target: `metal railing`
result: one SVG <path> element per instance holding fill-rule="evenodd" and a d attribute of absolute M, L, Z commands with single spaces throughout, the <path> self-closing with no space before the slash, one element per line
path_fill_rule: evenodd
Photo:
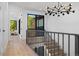
<path fill-rule="evenodd" d="M 26 42 L 34 51 L 36 47 L 41 47 L 42 45 L 44 49 L 43 50 L 44 55 L 43 53 L 44 56 L 50 56 L 48 55 L 55 56 L 75 56 L 76 54 L 75 45 L 76 47 L 75 40 L 78 38 L 75 38 L 79 36 L 79 34 L 68 33 L 58 32 L 42 31 L 43 30 L 27 30 L 26 33 Z M 39 55 L 41 55 L 41 53 L 36 53 Z M 41 52 L 40 49 L 39 52 Z"/>

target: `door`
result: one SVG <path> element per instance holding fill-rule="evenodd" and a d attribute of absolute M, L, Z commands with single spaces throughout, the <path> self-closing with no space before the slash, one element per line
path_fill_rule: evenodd
<path fill-rule="evenodd" d="M 8 11 L 8 2 L 3 2 L 2 5 L 3 3 L 2 7 L 3 9 L 3 13 L 2 26 L 2 37 L 3 35 L 2 44 L 2 51 L 5 51 L 5 49 L 7 45 L 9 37 L 9 24 Z M 5 12 L 5 10 L 6 10 L 6 11 Z"/>
<path fill-rule="evenodd" d="M 40 15 L 37 15 L 37 30 L 36 28 L 37 32 L 36 31 L 38 37 L 39 36 L 43 36 L 44 34 L 45 33 L 41 32 L 44 31 L 44 16 Z M 41 31 L 39 30 L 43 30 Z"/>
<path fill-rule="evenodd" d="M 9 25 L 8 12 L 8 3 L 6 2 L 0 2 L 0 54 L 1 56 L 3 52 L 4 52 L 8 42 L 9 37 L 8 39 L 9 35 Z"/>
<path fill-rule="evenodd" d="M 44 16 L 38 15 L 37 18 L 37 30 L 44 30 Z"/>
<path fill-rule="evenodd" d="M 1 2 L 0 5 L 0 54 L 1 56 L 2 46 L 2 38 L 3 40 L 2 35 L 3 37 L 2 32 L 2 13 Z"/>
<path fill-rule="evenodd" d="M 36 28 L 36 21 L 35 17 L 36 19 L 35 15 L 28 15 L 28 19 L 27 17 L 28 21 L 28 25 L 27 23 L 28 27 L 27 25 L 28 29 L 28 36 L 36 36 L 35 30 Z"/>

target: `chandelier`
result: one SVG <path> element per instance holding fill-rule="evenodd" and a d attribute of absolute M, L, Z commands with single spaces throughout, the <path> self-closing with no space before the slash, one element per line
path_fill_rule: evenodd
<path fill-rule="evenodd" d="M 53 16 L 57 15 L 59 17 L 61 15 L 65 16 L 64 15 L 66 14 L 75 13 L 75 10 L 72 10 L 72 4 L 71 3 L 66 6 L 62 5 L 59 1 L 57 6 L 53 6 L 51 9 L 51 7 L 47 7 L 47 9 L 45 15 L 53 15 Z"/>

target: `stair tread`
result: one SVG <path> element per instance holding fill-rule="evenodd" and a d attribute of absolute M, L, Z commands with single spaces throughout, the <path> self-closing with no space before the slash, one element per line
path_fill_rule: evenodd
<path fill-rule="evenodd" d="M 59 46 L 46 46 L 47 49 L 55 49 L 53 48 L 58 49 Z"/>
<path fill-rule="evenodd" d="M 46 45 L 58 45 L 58 43 L 43 43 Z"/>
<path fill-rule="evenodd" d="M 51 56 L 63 56 L 65 54 L 63 53 L 55 54 L 55 55 L 53 54 L 55 53 L 51 54 Z"/>
<path fill-rule="evenodd" d="M 50 41 L 52 40 L 48 41 L 44 41 L 47 43 L 54 43 L 54 40 Z"/>
<path fill-rule="evenodd" d="M 52 50 L 49 50 L 49 53 L 58 53 L 56 54 L 60 53 L 64 53 L 64 51 L 59 49 L 59 52 L 58 49 L 54 50 L 56 51 Z"/>
<path fill-rule="evenodd" d="M 54 46 L 58 46 L 58 44 L 49 44 L 45 45 L 50 47 L 51 45 L 51 47 Z"/>
<path fill-rule="evenodd" d="M 63 53 L 57 53 L 53 54 L 55 53 L 50 53 L 52 57 L 53 56 L 55 55 L 56 56 L 63 56 L 65 54 Z"/>
<path fill-rule="evenodd" d="M 53 48 L 59 48 L 59 45 L 57 44 L 53 45 L 55 44 L 50 44 L 46 45 L 46 48 L 52 49 Z"/>

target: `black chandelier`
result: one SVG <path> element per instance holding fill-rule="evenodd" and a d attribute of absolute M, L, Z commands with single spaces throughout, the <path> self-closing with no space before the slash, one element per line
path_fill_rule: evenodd
<path fill-rule="evenodd" d="M 62 5 L 59 1 L 58 4 L 59 5 L 52 7 L 53 8 L 47 7 L 47 9 L 45 15 L 53 15 L 53 16 L 57 15 L 59 17 L 61 15 L 65 16 L 63 15 L 68 14 L 72 13 L 70 12 L 75 13 L 75 10 L 72 10 L 72 4 L 70 2 L 70 4 L 66 6 Z"/>

